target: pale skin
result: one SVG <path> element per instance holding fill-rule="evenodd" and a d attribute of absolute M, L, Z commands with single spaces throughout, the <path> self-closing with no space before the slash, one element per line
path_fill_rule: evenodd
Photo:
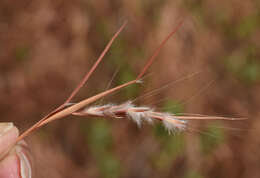
<path fill-rule="evenodd" d="M 11 123 L 0 123 L 0 177 L 7 178 L 31 178 L 32 176 L 31 161 L 29 151 L 27 146 L 25 142 L 22 140 L 16 144 L 16 140 L 19 135 L 19 132 L 17 128 Z"/>

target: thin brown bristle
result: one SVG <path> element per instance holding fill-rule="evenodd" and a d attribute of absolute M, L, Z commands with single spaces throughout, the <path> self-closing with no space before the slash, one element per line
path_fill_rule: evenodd
<path fill-rule="evenodd" d="M 139 74 L 137 78 L 137 80 L 141 79 L 146 72 L 150 67 L 154 61 L 156 57 L 157 57 L 159 53 L 162 48 L 166 43 L 177 31 L 183 23 L 183 20 L 181 20 L 171 33 L 164 39 L 160 45 L 155 51 L 154 53 L 149 59 L 145 66 Z"/>
<path fill-rule="evenodd" d="M 111 39 L 99 57 L 88 73 L 87 73 L 78 85 L 73 91 L 72 93 L 65 102 L 66 103 L 71 101 L 71 100 L 78 92 L 87 81 L 97 67 L 104 57 L 105 55 L 108 51 L 114 41 L 118 36 L 124 28 L 126 26 L 127 22 L 124 22 L 123 24 Z"/>
<path fill-rule="evenodd" d="M 210 116 L 176 116 L 174 117 L 178 119 L 191 120 L 232 120 L 230 121 L 239 120 L 245 120 L 248 118 L 232 118 L 226 117 Z"/>

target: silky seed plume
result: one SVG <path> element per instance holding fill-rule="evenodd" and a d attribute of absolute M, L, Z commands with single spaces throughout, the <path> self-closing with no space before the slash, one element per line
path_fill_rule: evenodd
<path fill-rule="evenodd" d="M 74 115 L 83 116 L 88 116 L 112 118 L 117 118 L 121 119 L 126 118 L 131 120 L 136 123 L 138 127 L 141 127 L 142 123 L 145 122 L 149 124 L 153 124 L 154 120 L 161 121 L 166 130 L 170 133 L 172 133 L 176 131 L 181 131 L 185 130 L 187 122 L 187 121 L 179 119 L 176 119 L 174 115 L 169 113 L 157 112 L 155 111 L 151 108 L 145 106 L 139 107 L 136 106 L 130 101 L 127 102 L 119 105 L 111 104 L 109 104 L 101 106 L 93 106 L 86 108 L 81 111 L 73 113 Z"/>

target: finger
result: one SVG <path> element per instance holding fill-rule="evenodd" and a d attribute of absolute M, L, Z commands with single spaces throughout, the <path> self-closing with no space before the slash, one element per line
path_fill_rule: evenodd
<path fill-rule="evenodd" d="M 23 140 L 16 145 L 11 150 L 4 158 L 0 163 L 0 177 L 9 178 L 31 178 L 32 176 L 32 172 L 31 165 L 29 157 L 28 150 L 28 149 L 24 147 L 27 146 Z"/>
<path fill-rule="evenodd" d="M 0 177 L 7 178 L 19 178 L 21 177 L 20 174 L 19 158 L 18 157 L 16 154 L 7 154 L 9 155 L 5 157 L 0 163 Z"/>
<path fill-rule="evenodd" d="M 0 123 L 0 159 L 1 161 L 4 157 L 10 150 L 14 145 L 16 141 L 17 136 L 18 138 L 19 133 L 18 129 L 13 125 L 14 124 L 10 122 L 8 123 Z"/>
<path fill-rule="evenodd" d="M 9 178 L 31 178 L 32 176 L 31 159 L 28 147 L 26 143 L 22 140 L 16 144 L 16 138 L 18 137 L 19 133 L 18 129 L 12 124 L 14 123 L 0 123 L 0 178 L 2 177 Z"/>

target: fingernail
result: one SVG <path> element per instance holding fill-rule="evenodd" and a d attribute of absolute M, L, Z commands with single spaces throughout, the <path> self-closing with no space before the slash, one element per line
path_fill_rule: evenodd
<path fill-rule="evenodd" d="M 6 122 L 4 123 L 0 123 L 0 138 L 2 136 L 14 127 L 13 123 L 11 122 Z"/>
<path fill-rule="evenodd" d="M 23 151 L 22 147 L 20 146 L 16 146 L 16 152 L 19 158 L 20 162 L 20 170 L 21 178 L 31 178 L 32 176 L 32 170 L 30 162 L 28 158 L 24 152 Z"/>

